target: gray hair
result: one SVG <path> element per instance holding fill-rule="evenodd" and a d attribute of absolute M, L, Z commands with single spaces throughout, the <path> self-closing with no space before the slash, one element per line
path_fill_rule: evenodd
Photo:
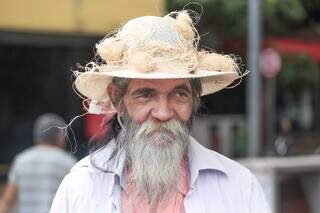
<path fill-rule="evenodd" d="M 65 130 L 66 124 L 63 118 L 55 114 L 51 113 L 47 113 L 38 117 L 35 122 L 33 129 L 33 132 L 34 142 L 37 143 L 56 144 L 58 139 L 63 135 Z"/>

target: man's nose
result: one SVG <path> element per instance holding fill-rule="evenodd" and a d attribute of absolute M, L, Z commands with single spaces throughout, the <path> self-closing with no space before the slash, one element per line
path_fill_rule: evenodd
<path fill-rule="evenodd" d="M 169 100 L 168 102 L 167 97 L 162 97 L 164 96 L 160 97 L 159 98 L 157 102 L 156 102 L 154 107 L 151 113 L 151 116 L 156 119 L 161 121 L 165 121 L 169 120 L 174 116 L 174 112 L 170 105 Z"/>

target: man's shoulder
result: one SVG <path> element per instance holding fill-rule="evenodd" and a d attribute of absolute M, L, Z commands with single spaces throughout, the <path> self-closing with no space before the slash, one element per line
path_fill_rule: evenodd
<path fill-rule="evenodd" d="M 36 156 L 37 148 L 36 146 L 31 146 L 33 147 L 30 147 L 22 151 L 15 156 L 14 160 L 16 163 L 23 162 L 27 161 L 30 157 Z"/>
<path fill-rule="evenodd" d="M 245 167 L 239 163 L 234 160 L 227 157 L 219 153 L 212 150 L 206 148 L 199 144 L 195 147 L 193 167 L 192 171 L 195 173 L 199 172 L 198 178 L 200 178 L 202 184 L 204 184 L 209 187 L 214 183 L 218 183 L 223 186 L 226 191 L 233 192 L 236 187 L 239 193 L 243 195 L 247 195 L 251 193 L 252 187 L 255 186 L 256 179 L 254 175 Z M 194 169 L 195 166 L 198 169 Z"/>
<path fill-rule="evenodd" d="M 99 182 L 103 179 L 108 180 L 112 178 L 118 165 L 114 162 L 119 162 L 119 160 L 109 161 L 111 154 L 113 150 L 113 144 L 111 143 L 91 153 L 79 161 L 71 168 L 69 174 L 64 178 L 71 184 L 76 185 L 81 183 L 92 184 L 97 181 Z"/>
<path fill-rule="evenodd" d="M 234 210 L 238 210 L 244 212 L 257 212 L 259 208 L 263 212 L 269 212 L 268 209 L 269 209 L 264 197 L 263 191 L 260 184 L 254 175 L 247 168 L 235 161 L 214 151 L 205 148 L 196 142 L 192 147 L 197 151 L 193 151 L 194 160 L 198 166 L 199 170 L 192 170 L 197 174 L 198 171 L 198 180 L 196 183 L 200 194 L 210 193 L 206 190 L 217 188 L 224 189 L 221 191 L 218 190 L 214 192 L 220 192 L 217 196 L 222 197 L 226 204 L 228 203 L 232 206 L 236 206 Z"/>
<path fill-rule="evenodd" d="M 75 208 L 74 205 L 77 204 L 76 206 L 83 205 L 88 200 L 88 196 L 92 195 L 93 191 L 92 187 L 93 181 L 91 176 L 87 168 L 80 165 L 86 160 L 82 158 L 82 161 L 79 161 L 69 172 L 63 179 L 57 191 L 56 195 L 54 199 L 54 207 L 60 209 L 66 210 L 63 208 L 70 208 L 66 205 L 70 205 L 70 207 Z M 59 212 L 61 211 L 53 211 L 55 212 Z"/>
<path fill-rule="evenodd" d="M 70 171 L 67 176 L 68 176 L 68 179 L 79 179 L 77 178 L 86 179 L 90 177 L 90 176 L 100 170 L 97 169 L 92 162 L 92 154 L 89 154 L 76 163 L 70 170 Z M 100 172 L 103 173 L 103 171 Z"/>
<path fill-rule="evenodd" d="M 75 164 L 64 178 L 60 186 L 63 189 L 69 191 L 72 195 L 69 197 L 87 197 L 88 195 L 100 190 L 100 188 L 106 188 L 110 187 L 110 183 L 112 183 L 112 179 L 113 175 L 112 173 L 105 172 L 96 168 L 92 164 L 90 155 L 88 155 Z"/>
<path fill-rule="evenodd" d="M 30 158 L 34 158 L 39 159 L 44 157 L 46 158 L 50 157 L 57 156 L 57 158 L 61 158 L 62 157 L 64 159 L 68 158 L 69 159 L 74 159 L 74 157 L 70 154 L 64 150 L 60 148 L 56 147 L 48 147 L 37 145 L 35 145 L 24 150 L 16 155 L 15 159 L 18 160 L 23 159 L 21 160 L 26 160 Z"/>
<path fill-rule="evenodd" d="M 70 170 L 69 172 L 64 178 L 61 185 L 66 186 L 69 188 L 71 188 L 76 191 L 75 192 L 79 190 L 78 186 L 86 187 L 91 181 L 91 175 L 90 173 L 88 163 L 87 165 L 89 158 L 87 157 L 85 157 L 74 165 Z"/>
<path fill-rule="evenodd" d="M 67 212 L 65 211 L 60 211 L 60 209 L 68 209 L 67 213 L 68 212 L 88 212 L 94 208 L 98 208 L 105 205 L 106 201 L 106 195 L 111 192 L 114 181 L 114 174 L 102 171 L 99 170 L 92 165 L 92 156 L 88 155 L 75 164 L 68 174 L 64 178 L 60 185 L 55 197 L 52 207 L 55 210 L 51 212 Z"/>
<path fill-rule="evenodd" d="M 238 162 L 223 155 L 217 152 L 210 150 L 209 150 L 215 157 L 218 161 L 219 160 L 226 170 L 229 175 L 237 176 L 241 175 L 241 176 L 245 175 L 246 176 L 250 176 L 252 175 L 249 169 L 245 167 Z"/>
<path fill-rule="evenodd" d="M 211 170 L 220 171 L 225 174 L 229 177 L 251 177 L 252 175 L 250 171 L 245 167 L 239 163 L 234 160 L 227 157 L 217 152 L 204 147 L 195 140 L 193 140 L 192 144 L 194 158 L 197 158 L 197 162 L 199 162 L 199 164 L 202 164 L 201 168 Z"/>
<path fill-rule="evenodd" d="M 90 161 L 90 156 L 88 155 L 82 159 L 75 164 L 71 169 L 70 172 L 81 171 L 87 171 L 87 172 L 89 171 Z"/>

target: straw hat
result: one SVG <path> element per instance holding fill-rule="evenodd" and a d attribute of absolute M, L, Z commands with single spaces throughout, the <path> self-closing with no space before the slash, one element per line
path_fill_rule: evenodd
<path fill-rule="evenodd" d="M 75 87 L 82 95 L 95 102 L 108 102 L 108 97 L 106 89 L 113 77 L 118 77 L 134 79 L 171 79 L 194 78 L 201 78 L 203 89 L 202 95 L 210 94 L 226 87 L 235 80 L 240 77 L 239 69 L 235 61 L 229 56 L 197 49 L 199 37 L 197 32 L 190 17 L 186 11 L 181 11 L 172 13 L 164 17 L 146 16 L 133 19 L 128 22 L 114 35 L 105 38 L 96 45 L 97 53 L 102 60 L 100 63 L 92 62 L 86 65 L 84 72 L 76 72 L 76 76 Z"/>

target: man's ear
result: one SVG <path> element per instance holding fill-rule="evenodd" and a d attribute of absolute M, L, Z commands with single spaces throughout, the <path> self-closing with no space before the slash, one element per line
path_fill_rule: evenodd
<path fill-rule="evenodd" d="M 118 106 L 118 101 L 117 97 L 118 93 L 118 89 L 116 85 L 114 83 L 110 83 L 107 87 L 107 93 L 112 104 L 115 109 L 116 109 L 118 108 L 117 104 Z"/>

